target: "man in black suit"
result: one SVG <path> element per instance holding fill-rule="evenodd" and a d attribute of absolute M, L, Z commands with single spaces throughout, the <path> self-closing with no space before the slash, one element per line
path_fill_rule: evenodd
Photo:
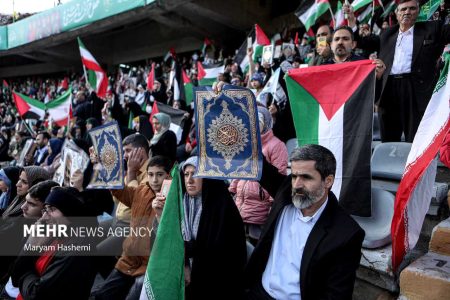
<path fill-rule="evenodd" d="M 405 141 L 412 142 L 422 117 L 429 101 L 438 78 L 437 61 L 445 45 L 450 42 L 450 25 L 443 25 L 441 21 L 416 22 L 419 11 L 419 0 L 400 0 L 395 12 L 399 24 L 388 29 L 382 34 L 381 39 L 380 59 L 385 63 L 387 68 L 383 75 L 379 91 L 380 96 L 378 104 L 380 120 L 381 138 L 383 142 L 400 141 L 403 131 L 405 135 Z"/>
<path fill-rule="evenodd" d="M 263 173 L 260 183 L 275 200 L 259 241 L 253 252 L 246 269 L 247 299 L 351 299 L 358 266 L 360 261 L 364 232 L 359 226 L 339 205 L 335 196 L 330 190 L 333 185 L 337 161 L 329 150 L 319 145 L 308 145 L 295 149 L 290 157 L 292 174 L 288 176 L 278 173 L 277 169 L 264 161 Z"/>

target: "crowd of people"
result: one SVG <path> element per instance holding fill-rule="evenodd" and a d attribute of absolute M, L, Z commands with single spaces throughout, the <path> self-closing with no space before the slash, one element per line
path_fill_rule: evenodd
<path fill-rule="evenodd" d="M 372 33 L 370 24 L 358 24 L 350 5 L 344 5 L 349 24 L 334 29 L 327 25 L 318 26 L 314 40 L 305 34 L 295 46 L 295 53 L 285 52 L 270 65 L 253 60 L 253 48 L 247 50 L 250 66 L 249 71 L 242 70 L 235 56 L 213 61 L 214 53 L 177 55 L 167 61 L 157 61 L 152 89 L 147 88 L 150 66 L 120 67 L 109 78 L 109 88 L 104 100 L 89 89 L 83 74 L 10 80 L 0 93 L 1 134 L 0 139 L 0 213 L 0 240 L 8 243 L 6 255 L 0 256 L 0 284 L 3 288 L 2 297 L 10 299 L 139 299 L 147 266 L 166 201 L 162 186 L 175 162 L 179 162 L 183 181 L 183 208 L 182 235 L 185 246 L 185 299 L 309 299 L 324 298 L 351 299 L 365 231 L 339 206 L 337 197 L 331 191 L 336 170 L 336 159 L 328 149 L 317 145 L 306 145 L 287 153 L 286 141 L 296 137 L 288 102 L 278 103 L 271 93 L 261 93 L 274 70 L 342 63 L 370 58 L 376 66 L 377 93 L 373 109 L 380 115 L 382 141 L 412 141 L 437 79 L 442 51 L 450 41 L 450 27 L 443 8 L 438 21 L 416 23 L 420 3 L 415 0 L 401 0 L 395 12 L 398 23 L 394 25 L 384 21 L 380 35 Z M 258 117 L 264 162 L 261 181 L 241 180 L 225 181 L 193 177 L 198 165 L 197 136 L 193 106 L 176 97 L 170 80 L 173 62 L 180 63 L 194 85 L 198 85 L 198 60 L 211 64 L 222 63 L 224 68 L 212 88 L 218 92 L 226 83 L 251 88 L 258 102 Z M 86 132 L 112 120 L 117 121 L 120 127 L 126 172 L 124 188 L 119 190 L 100 190 L 86 189 L 99 161 Z M 34 224 L 56 224 L 73 228 L 82 224 L 75 217 L 84 217 L 83 226 L 109 229 L 148 228 L 150 232 L 143 237 L 110 235 L 89 240 L 95 247 L 83 255 L 78 251 L 62 252 L 58 246 L 81 243 L 68 237 L 49 239 L 23 238 L 23 226 Z M 58 126 L 47 116 L 42 120 L 24 120 L 16 110 L 10 91 L 15 91 L 46 103 L 62 94 L 70 87 L 73 93 L 73 117 L 66 126 Z M 70 172 L 68 181 L 58 182 L 56 175 L 63 166 L 62 152 L 68 140 L 72 142 L 89 158 L 88 167 Z M 171 116 L 163 112 L 151 113 L 155 101 L 184 111 L 185 117 L 181 140 L 170 130 Z M 35 255 L 28 255 L 24 249 L 46 249 Z M 102 276 L 103 283 L 93 288 L 95 277 Z M 417 32 L 421 33 L 423 41 L 415 44 Z M 99 218 L 109 213 L 110 218 Z M 296 43 L 291 39 L 283 42 Z M 252 255 L 247 250 L 254 248 Z"/>

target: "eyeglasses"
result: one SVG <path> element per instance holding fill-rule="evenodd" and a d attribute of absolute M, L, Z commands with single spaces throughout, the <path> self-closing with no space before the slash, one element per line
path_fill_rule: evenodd
<path fill-rule="evenodd" d="M 56 209 L 56 208 L 52 206 L 48 206 L 44 208 L 41 211 L 42 215 L 46 213 L 51 213 L 55 211 Z"/>
<path fill-rule="evenodd" d="M 326 32 L 321 32 L 323 33 L 319 33 L 316 35 L 317 37 L 326 36 L 324 37 L 328 36 L 328 33 Z"/>

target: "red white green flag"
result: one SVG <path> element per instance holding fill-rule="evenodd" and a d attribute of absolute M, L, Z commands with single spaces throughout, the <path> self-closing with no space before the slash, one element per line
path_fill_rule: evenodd
<path fill-rule="evenodd" d="M 67 125 L 69 121 L 73 116 L 72 111 L 71 102 L 72 104 L 72 93 L 71 88 L 65 92 L 60 97 L 55 99 L 51 101 L 46 104 L 47 111 L 50 117 L 57 125 L 61 127 Z"/>
<path fill-rule="evenodd" d="M 372 132 L 373 106 L 375 95 L 375 67 L 370 60 L 298 69 L 290 69 L 286 77 L 286 83 L 297 137 L 299 145 L 312 144 L 319 144 L 331 150 L 335 156 L 337 161 L 336 175 L 332 190 L 338 198 L 341 204 L 349 213 L 360 216 L 370 216 L 371 210 L 371 174 L 370 167 Z"/>
<path fill-rule="evenodd" d="M 302 2 L 302 3 L 294 14 L 298 17 L 305 27 L 307 32 L 316 22 L 326 11 L 330 10 L 330 5 L 328 0 L 307 0 Z"/>
<path fill-rule="evenodd" d="M 450 53 L 445 53 L 445 66 L 441 73 L 437 83 L 413 141 L 411 149 L 406 162 L 405 170 L 396 194 L 394 210 L 394 214 L 391 225 L 392 249 L 392 266 L 394 271 L 397 270 L 407 252 L 414 248 L 419 238 L 424 219 L 429 208 L 437 169 L 437 162 L 435 158 L 444 140 L 445 136 L 449 134 L 450 124 Z"/>
<path fill-rule="evenodd" d="M 12 93 L 15 104 L 18 112 L 23 119 L 34 119 L 43 120 L 45 116 L 45 111 L 46 107 L 44 103 L 38 100 L 31 98 L 27 96 L 13 91 Z"/>
<path fill-rule="evenodd" d="M 80 38 L 78 38 L 80 53 L 83 65 L 84 66 L 87 79 L 92 89 L 96 92 L 97 96 L 101 98 L 105 98 L 108 85 L 108 79 L 105 71 L 101 67 L 94 57 L 86 48 L 82 42 Z"/>
<path fill-rule="evenodd" d="M 332 21 L 332 24 L 329 25 L 333 28 L 337 28 L 341 26 L 346 25 L 347 22 L 346 21 L 342 7 L 342 3 L 343 2 L 339 1 L 337 3 L 337 8 Z"/>

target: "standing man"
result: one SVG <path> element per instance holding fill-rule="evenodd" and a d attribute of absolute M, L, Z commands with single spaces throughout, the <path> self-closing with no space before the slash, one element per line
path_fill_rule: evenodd
<path fill-rule="evenodd" d="M 331 41 L 331 27 L 327 25 L 323 25 L 318 28 L 316 35 L 316 54 L 309 62 L 309 66 L 317 66 L 322 64 L 332 56 L 330 45 Z"/>
<path fill-rule="evenodd" d="M 260 183 L 275 199 L 260 239 L 248 263 L 245 276 L 248 290 L 247 299 L 323 299 L 327 298 L 344 299 L 351 299 L 358 266 L 360 261 L 364 232 L 359 226 L 339 205 L 335 195 L 330 191 L 334 181 L 336 166 L 336 161 L 331 151 L 319 145 L 308 145 L 295 149 L 290 157 L 292 173 L 288 176 L 278 173 L 277 169 L 265 161 L 263 167 L 263 172 Z"/>
<path fill-rule="evenodd" d="M 402 133 L 404 133 L 406 142 L 412 142 L 420 122 L 431 96 L 438 78 L 438 74 L 436 66 L 437 60 L 446 44 L 450 42 L 450 25 L 442 25 L 441 21 L 416 22 L 419 12 L 419 0 L 400 0 L 395 12 L 399 24 L 386 30 L 381 37 L 380 59 L 385 62 L 387 68 L 383 75 L 379 92 L 381 92 L 378 102 L 381 136 L 382 142 L 393 142 L 401 140 Z"/>
<path fill-rule="evenodd" d="M 36 135 L 36 140 L 35 142 L 37 146 L 37 148 L 34 154 L 34 165 L 39 166 L 44 162 L 48 155 L 48 143 L 51 137 L 48 133 L 48 132 L 43 131 L 45 132 L 39 132 L 37 136 Z"/>

